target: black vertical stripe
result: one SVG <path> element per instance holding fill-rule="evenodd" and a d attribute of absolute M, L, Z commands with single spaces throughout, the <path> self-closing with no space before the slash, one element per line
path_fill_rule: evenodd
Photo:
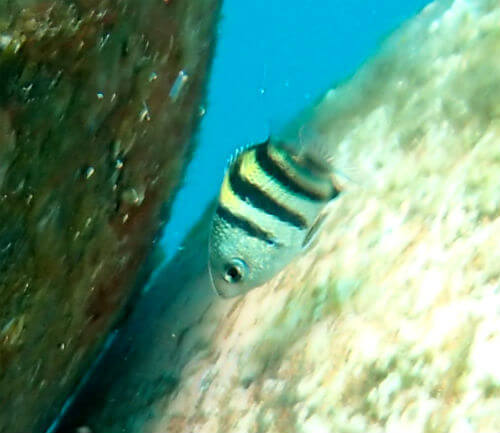
<path fill-rule="evenodd" d="M 265 191 L 259 188 L 259 186 L 251 183 L 242 177 L 240 172 L 241 168 L 241 157 L 230 170 L 229 177 L 229 183 L 233 191 L 242 201 L 246 201 L 252 206 L 278 218 L 281 221 L 292 225 L 300 229 L 305 229 L 308 225 L 305 217 L 299 213 L 288 208 L 283 204 L 277 201 Z"/>
<path fill-rule="evenodd" d="M 259 165 L 267 174 L 275 179 L 285 187 L 289 191 L 295 194 L 306 198 L 313 201 L 325 201 L 329 199 L 325 195 L 307 188 L 300 184 L 294 179 L 281 167 L 272 160 L 268 153 L 268 149 L 267 145 L 262 145 L 255 148 L 257 161 Z"/>
<path fill-rule="evenodd" d="M 340 193 L 341 192 L 336 186 L 332 184 L 332 187 L 331 192 L 328 199 L 331 200 L 335 199 Z"/>
<path fill-rule="evenodd" d="M 328 182 L 329 189 L 329 193 L 325 199 L 327 200 L 331 200 L 335 198 L 339 195 L 340 191 L 336 187 L 331 180 L 332 171 L 327 164 L 323 164 L 317 160 L 308 155 L 305 155 L 300 158 L 301 159 L 294 162 L 310 172 L 315 173 L 317 178 L 319 182 Z"/>
<path fill-rule="evenodd" d="M 303 152 L 299 155 L 296 150 L 288 146 L 283 141 L 274 142 L 274 147 L 282 152 L 289 164 L 298 166 L 297 170 L 302 170 L 307 171 L 309 176 L 316 179 L 318 182 L 324 180 L 329 177 L 332 171 L 328 164 L 321 161 L 307 153 Z"/>
<path fill-rule="evenodd" d="M 328 188 L 328 192 L 317 192 L 317 194 L 321 195 L 326 202 L 337 197 L 340 192 L 335 186 L 331 180 L 332 170 L 326 163 L 324 164 L 309 155 L 305 154 L 300 156 L 293 156 L 286 151 L 286 147 L 280 146 L 279 147 L 275 146 L 276 151 L 282 153 L 282 156 L 291 168 L 299 173 L 302 171 L 307 173 L 307 175 L 303 174 L 299 174 L 299 176 L 309 176 L 315 183 L 319 183 Z M 304 188 L 309 190 L 306 185 Z"/>
<path fill-rule="evenodd" d="M 276 240 L 267 232 L 256 225 L 252 222 L 234 214 L 228 209 L 224 205 L 219 204 L 216 211 L 217 216 L 233 227 L 239 228 L 245 232 L 250 236 L 256 238 L 265 242 L 271 245 L 277 244 Z"/>
<path fill-rule="evenodd" d="M 326 163 L 324 164 L 316 159 L 312 158 L 311 156 L 306 154 L 302 156 L 301 161 L 296 162 L 313 173 L 317 173 L 318 177 L 323 178 L 323 179 L 330 175 L 331 171 L 330 167 Z"/>

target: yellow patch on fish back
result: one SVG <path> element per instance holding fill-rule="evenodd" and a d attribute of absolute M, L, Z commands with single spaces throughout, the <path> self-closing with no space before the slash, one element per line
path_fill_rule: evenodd
<path fill-rule="evenodd" d="M 273 216 L 268 214 L 267 212 L 254 206 L 249 202 L 240 198 L 232 188 L 229 179 L 229 171 L 224 178 L 219 197 L 219 203 L 227 209 L 238 218 L 239 218 L 251 221 L 262 229 L 266 231 L 272 236 L 276 238 L 282 238 L 288 242 L 288 235 L 283 236 L 281 232 L 283 229 L 282 225 L 288 229 L 286 230 L 291 230 L 286 223 L 281 222 Z M 234 167 L 229 168 L 234 170 Z"/>
<path fill-rule="evenodd" d="M 241 201 L 232 189 L 229 182 L 229 177 L 227 173 L 224 177 L 220 192 L 219 201 L 222 205 L 231 210 L 237 213 L 241 206 Z"/>
<path fill-rule="evenodd" d="M 254 149 L 242 155 L 241 159 L 240 172 L 241 177 L 258 188 L 265 190 L 268 183 L 272 181 L 268 174 L 264 172 L 257 161 L 256 157 L 256 153 Z"/>
<path fill-rule="evenodd" d="M 290 191 L 283 184 L 268 173 L 261 167 L 257 159 L 256 149 L 252 149 L 241 156 L 240 162 L 239 173 L 242 179 L 251 184 L 257 189 L 264 193 L 280 204 L 283 208 L 295 213 L 300 213 L 309 225 L 313 222 L 317 215 L 318 209 L 324 204 L 310 201 L 306 198 L 297 195 Z"/>

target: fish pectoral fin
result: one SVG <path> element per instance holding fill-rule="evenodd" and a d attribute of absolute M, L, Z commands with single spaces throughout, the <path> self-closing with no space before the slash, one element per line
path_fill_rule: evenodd
<path fill-rule="evenodd" d="M 327 212 L 322 212 L 316 219 L 310 228 L 305 237 L 302 244 L 302 250 L 306 250 L 310 248 L 315 245 L 318 238 L 317 236 L 325 221 L 327 216 Z"/>

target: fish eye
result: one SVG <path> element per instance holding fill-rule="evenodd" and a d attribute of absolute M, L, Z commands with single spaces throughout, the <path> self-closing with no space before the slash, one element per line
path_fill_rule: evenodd
<path fill-rule="evenodd" d="M 229 283 L 238 283 L 244 276 L 244 275 L 248 269 L 246 263 L 239 259 L 234 259 L 226 265 L 224 272 L 224 280 Z"/>

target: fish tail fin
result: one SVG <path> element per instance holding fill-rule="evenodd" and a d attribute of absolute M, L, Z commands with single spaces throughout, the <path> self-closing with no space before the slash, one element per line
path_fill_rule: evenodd
<path fill-rule="evenodd" d="M 299 149 L 298 151 L 301 156 L 306 157 L 325 170 L 330 172 L 332 176 L 334 185 L 341 191 L 349 188 L 353 186 L 362 186 L 363 182 L 361 172 L 353 164 L 349 162 L 347 156 L 342 154 L 339 150 L 338 141 L 327 133 L 321 133 L 310 124 L 305 124 L 300 127 L 298 134 L 298 143 Z"/>

